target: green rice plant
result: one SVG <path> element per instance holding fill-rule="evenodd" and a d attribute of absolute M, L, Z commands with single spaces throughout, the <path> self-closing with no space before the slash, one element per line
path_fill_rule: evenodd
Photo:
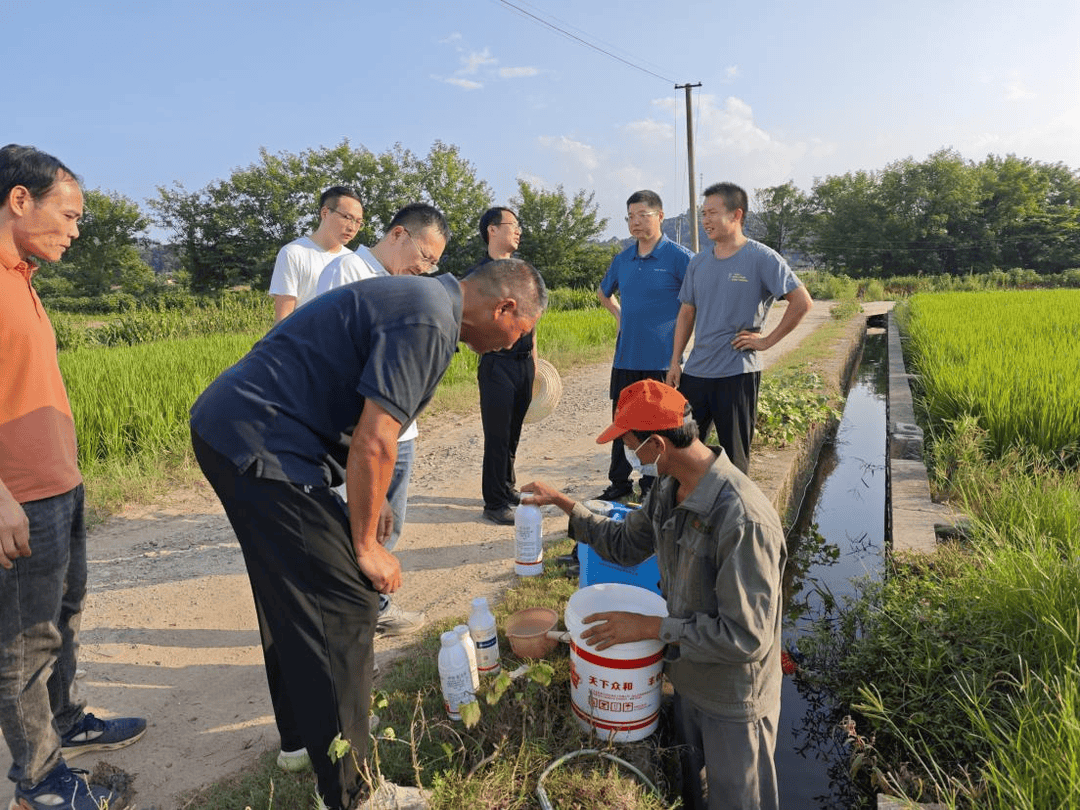
<path fill-rule="evenodd" d="M 1029 445 L 1046 454 L 1074 463 L 1080 455 L 1080 335 L 1080 291 L 1070 290 L 1021 291 L 915 295 L 908 305 L 909 354 L 919 377 L 920 400 L 932 425 L 938 428 L 965 415 L 972 415 L 987 432 L 994 452 L 999 455 L 1013 447 Z"/>
<path fill-rule="evenodd" d="M 222 335 L 178 341 L 165 341 L 118 348 L 81 349 L 60 354 L 59 360 L 71 403 L 79 444 L 79 459 L 85 473 L 92 474 L 96 465 L 111 459 L 126 459 L 169 452 L 187 445 L 188 411 L 196 398 L 222 370 L 240 358 L 262 334 Z"/>

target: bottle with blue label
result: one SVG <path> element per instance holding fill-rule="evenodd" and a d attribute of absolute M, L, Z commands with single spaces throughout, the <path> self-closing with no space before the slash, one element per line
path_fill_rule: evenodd
<path fill-rule="evenodd" d="M 472 609 L 468 622 L 469 633 L 476 647 L 476 657 L 478 673 L 482 675 L 497 675 L 501 670 L 496 621 L 489 608 L 486 597 L 477 597 L 472 600 Z"/>

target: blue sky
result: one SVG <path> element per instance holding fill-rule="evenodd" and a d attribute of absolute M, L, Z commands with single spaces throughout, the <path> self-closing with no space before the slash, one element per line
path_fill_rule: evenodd
<path fill-rule="evenodd" d="M 512 0 L 513 4 L 656 75 L 651 75 L 564 37 L 498 0 L 431 2 L 152 0 L 148 2 L 5 0 L 3 15 L 9 82 L 4 94 L 9 109 L 3 142 L 29 143 L 56 154 L 83 177 L 87 187 L 117 191 L 141 203 L 177 181 L 192 191 L 258 160 L 258 149 L 295 152 L 348 140 L 380 153 L 397 142 L 423 155 L 435 139 L 456 144 L 503 203 L 523 178 L 541 186 L 594 191 L 611 235 L 624 236 L 624 198 L 640 187 L 659 191 L 669 216 L 688 207 L 684 94 L 672 85 L 702 82 L 693 93 L 697 186 L 728 179 L 751 190 L 792 180 L 806 191 L 817 177 L 883 166 L 950 146 L 972 161 L 1010 153 L 1080 169 L 1080 4 L 1074 0 L 947 0 L 880 3 L 873 0 L 649 2 Z"/>

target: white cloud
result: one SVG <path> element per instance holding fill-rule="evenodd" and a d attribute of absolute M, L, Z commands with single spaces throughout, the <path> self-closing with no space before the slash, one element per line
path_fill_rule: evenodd
<path fill-rule="evenodd" d="M 1014 79 L 1006 82 L 1004 89 L 1004 96 L 1007 101 L 1018 101 L 1029 100 L 1035 98 L 1035 94 L 1029 90 L 1023 81 Z"/>
<path fill-rule="evenodd" d="M 501 78 L 520 78 L 536 76 L 540 73 L 537 68 L 529 66 L 515 67 L 499 68 L 498 73 Z"/>
<path fill-rule="evenodd" d="M 497 60 L 492 57 L 488 48 L 484 48 L 483 51 L 477 52 L 474 51 L 461 58 L 463 67 L 457 71 L 458 75 L 474 75 L 482 66 L 495 64 Z"/>
<path fill-rule="evenodd" d="M 737 65 L 733 65 L 726 68 L 724 72 L 724 81 L 728 84 L 741 76 L 741 70 Z"/>
<path fill-rule="evenodd" d="M 548 136 L 540 136 L 538 140 L 541 146 L 549 150 L 554 151 L 569 158 L 572 163 L 576 163 L 578 167 L 591 172 L 600 166 L 600 156 L 598 150 L 592 146 L 565 136 L 552 137 Z"/>
<path fill-rule="evenodd" d="M 445 38 L 441 40 L 437 40 L 439 44 L 449 44 L 462 40 L 462 35 L 458 32 L 453 32 Z"/>
<path fill-rule="evenodd" d="M 456 86 L 465 90 L 474 90 L 483 88 L 483 83 L 472 80 L 459 77 L 452 77 L 442 78 L 434 76 L 432 77 L 449 84 Z"/>
<path fill-rule="evenodd" d="M 675 128 L 673 124 L 649 119 L 645 119 L 630 122 L 622 127 L 625 132 L 645 145 L 658 145 L 668 143 L 674 138 Z"/>

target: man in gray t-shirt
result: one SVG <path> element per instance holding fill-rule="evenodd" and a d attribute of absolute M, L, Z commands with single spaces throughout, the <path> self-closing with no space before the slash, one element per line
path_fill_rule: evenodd
<path fill-rule="evenodd" d="M 718 183 L 706 189 L 702 215 L 705 232 L 714 242 L 713 249 L 697 254 L 690 262 L 679 295 L 681 305 L 676 324 L 673 351 L 666 382 L 678 388 L 688 400 L 704 440 L 714 424 L 720 444 L 736 467 L 747 474 L 756 413 L 761 364 L 757 352 L 771 347 L 793 330 L 812 306 L 812 300 L 784 259 L 770 248 L 745 236 L 742 230 L 749 202 L 745 191 L 732 183 Z M 767 335 L 760 334 L 769 309 L 777 297 L 789 302 L 779 325 Z M 696 340 L 684 369 L 680 367 L 682 355 L 692 332 Z"/>

